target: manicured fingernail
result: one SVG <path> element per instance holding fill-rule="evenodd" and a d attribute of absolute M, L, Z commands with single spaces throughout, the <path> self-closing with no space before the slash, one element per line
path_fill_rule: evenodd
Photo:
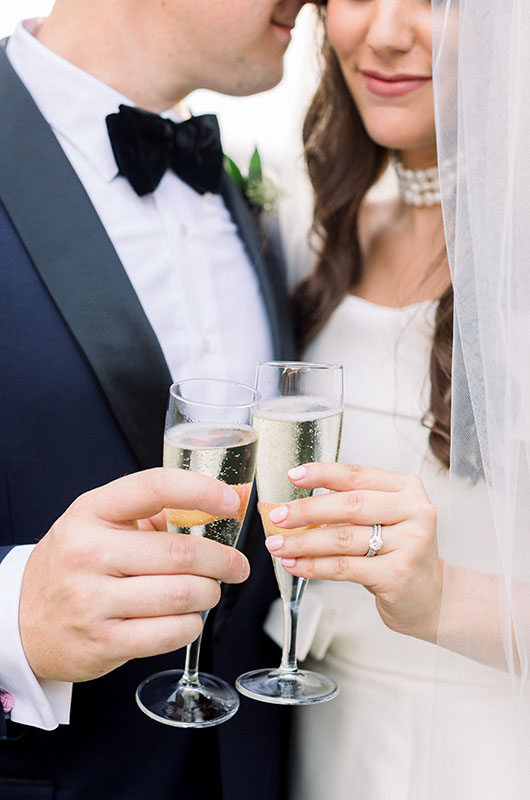
<path fill-rule="evenodd" d="M 302 466 L 298 466 L 288 471 L 289 477 L 294 480 L 299 480 L 306 476 L 306 468 Z"/>
<path fill-rule="evenodd" d="M 247 579 L 249 577 L 250 573 L 250 566 L 247 560 L 245 559 L 241 573 L 240 577 L 242 581 Z"/>
<path fill-rule="evenodd" d="M 267 537 L 266 541 L 266 545 L 269 551 L 275 551 L 280 549 L 284 544 L 285 540 L 283 536 L 279 535 L 275 535 Z"/>
<path fill-rule="evenodd" d="M 288 515 L 288 510 L 287 506 L 278 506 L 270 511 L 269 516 L 270 520 L 274 523 L 280 522 L 286 519 Z"/>
<path fill-rule="evenodd" d="M 227 508 L 239 508 L 240 500 L 239 496 L 235 490 L 228 486 L 226 486 L 224 490 L 224 498 Z"/>
<path fill-rule="evenodd" d="M 287 568 L 291 568 L 295 566 L 296 564 L 296 559 L 294 558 L 283 558 L 285 559 L 281 559 L 281 565 Z"/>

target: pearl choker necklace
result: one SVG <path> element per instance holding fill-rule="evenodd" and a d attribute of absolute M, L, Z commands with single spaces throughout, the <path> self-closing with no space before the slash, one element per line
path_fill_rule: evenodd
<path fill-rule="evenodd" d="M 441 203 L 441 193 L 438 166 L 418 170 L 406 169 L 401 162 L 394 156 L 392 160 L 398 181 L 400 195 L 405 204 L 418 207 L 429 207 Z"/>

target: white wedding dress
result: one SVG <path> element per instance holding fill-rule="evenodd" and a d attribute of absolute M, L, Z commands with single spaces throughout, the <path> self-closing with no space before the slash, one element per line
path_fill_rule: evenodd
<path fill-rule="evenodd" d="M 296 709 L 290 776 L 290 800 L 501 800 L 508 795 L 504 771 L 510 756 L 510 740 L 498 734 L 503 725 L 502 673 L 422 641 L 389 631 L 379 618 L 373 597 L 364 587 L 345 582 L 311 582 L 307 590 L 324 609 L 306 666 L 333 676 L 340 685 L 340 695 L 331 702 Z M 449 475 L 428 448 L 428 430 L 421 421 L 429 405 L 429 361 L 436 303 L 421 303 L 403 308 L 380 307 L 354 296 L 346 296 L 304 356 L 307 360 L 345 365 L 345 413 L 340 460 L 348 463 L 367 464 L 421 476 L 429 496 L 439 514 L 440 553 L 444 555 L 444 525 Z M 467 524 L 476 524 L 484 488 L 467 484 L 462 519 L 462 561 L 480 569 L 480 553 L 466 553 L 465 534 Z M 452 703 L 444 705 L 446 694 L 438 689 L 441 683 Z M 499 705 L 491 700 L 498 693 Z"/>

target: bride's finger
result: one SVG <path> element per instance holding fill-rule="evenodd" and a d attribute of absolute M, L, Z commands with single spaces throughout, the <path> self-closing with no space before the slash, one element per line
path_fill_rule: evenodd
<path fill-rule="evenodd" d="M 296 559 L 292 558 L 281 559 L 282 566 L 291 574 L 298 577 L 321 580 L 349 581 L 362 584 L 369 588 L 375 585 L 387 571 L 386 560 L 378 560 L 377 556 L 373 558 L 367 558 L 355 556 L 340 555 L 329 557 L 305 557 Z"/>
<path fill-rule="evenodd" d="M 373 530 L 373 526 L 328 526 L 323 528 L 315 528 L 301 532 L 291 533 L 287 530 L 285 535 L 273 535 L 266 538 L 266 545 L 271 555 L 283 558 L 317 557 L 341 555 L 364 556 L 368 550 Z M 392 526 L 386 526 L 383 530 L 383 545 L 377 553 L 382 554 L 392 551 L 398 544 L 399 537 Z"/>
<path fill-rule="evenodd" d="M 291 481 L 296 486 L 309 489 L 323 487 L 335 491 L 347 491 L 357 489 L 367 489 L 381 491 L 400 491 L 406 487 L 411 476 L 371 466 L 353 465 L 331 462 L 332 463 L 318 462 L 301 465 L 290 470 L 288 474 Z"/>
<path fill-rule="evenodd" d="M 421 513 L 423 502 L 412 500 L 410 494 L 405 492 L 385 492 L 365 490 L 357 490 L 317 495 L 309 498 L 301 499 L 273 508 L 269 513 L 269 517 L 276 527 L 288 529 L 312 525 L 348 524 L 369 525 L 376 523 L 387 525 L 396 524 Z"/>

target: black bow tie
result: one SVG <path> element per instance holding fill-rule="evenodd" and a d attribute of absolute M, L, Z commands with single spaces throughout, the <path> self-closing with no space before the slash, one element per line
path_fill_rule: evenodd
<path fill-rule="evenodd" d="M 113 151 L 120 174 L 127 178 L 138 195 L 142 196 L 153 191 L 158 185 L 168 167 L 199 193 L 218 192 L 223 168 L 223 157 L 217 118 L 212 114 L 193 117 L 181 123 L 177 123 L 144 110 L 120 105 L 119 112 L 106 116 L 106 123 Z"/>

